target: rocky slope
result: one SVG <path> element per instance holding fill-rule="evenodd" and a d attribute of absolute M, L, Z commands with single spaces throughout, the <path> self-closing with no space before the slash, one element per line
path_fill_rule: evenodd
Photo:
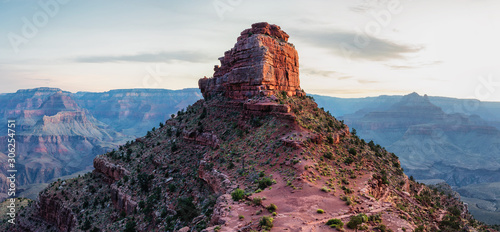
<path fill-rule="evenodd" d="M 16 227 L 0 223 L 0 228 L 15 231 L 203 231 L 331 231 L 335 228 L 352 232 L 356 229 L 388 231 L 459 231 L 485 230 L 468 214 L 462 203 L 415 182 L 404 175 L 397 156 L 372 143 L 368 144 L 350 133 L 347 126 L 317 106 L 308 96 L 289 96 L 288 91 L 267 93 L 251 92 L 243 100 L 239 94 L 226 93 L 234 89 L 225 89 L 193 104 L 146 135 L 122 146 L 117 150 L 98 156 L 94 161 L 94 171 L 81 177 L 53 183 L 40 194 L 38 201 L 30 204 L 20 213 Z M 279 42 L 280 38 L 272 32 L 268 35 Z"/>

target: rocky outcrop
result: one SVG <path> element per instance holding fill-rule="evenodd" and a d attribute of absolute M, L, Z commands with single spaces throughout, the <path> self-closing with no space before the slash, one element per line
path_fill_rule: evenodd
<path fill-rule="evenodd" d="M 228 193 L 232 191 L 232 190 L 236 188 L 229 179 L 229 177 L 223 173 L 220 172 L 210 167 L 205 160 L 200 161 L 200 166 L 198 170 L 198 176 L 199 178 L 204 180 L 217 195 Z"/>
<path fill-rule="evenodd" d="M 228 203 L 232 201 L 231 196 L 230 194 L 224 194 L 218 197 L 210 223 L 210 225 L 221 225 L 225 224 L 228 219 L 229 213 L 231 211 Z"/>
<path fill-rule="evenodd" d="M 94 168 L 95 168 L 94 172 L 98 172 L 103 174 L 109 179 L 108 181 L 112 182 L 116 181 L 120 179 L 125 175 L 129 175 L 131 173 L 123 167 L 119 165 L 115 164 L 111 162 L 105 157 L 101 155 L 101 156 L 96 157 L 94 160 Z"/>
<path fill-rule="evenodd" d="M 208 146 L 214 148 L 218 148 L 220 143 L 220 142 L 216 135 L 212 133 L 208 132 L 188 131 L 183 131 L 183 139 L 188 141 L 192 141 L 197 143 L 201 145 Z"/>
<path fill-rule="evenodd" d="M 77 221 L 71 209 L 64 206 L 64 204 L 57 198 L 47 193 L 42 193 L 39 195 L 39 199 L 37 203 L 38 212 L 39 216 L 45 220 L 46 222 L 56 226 L 61 232 L 71 231 L 77 225 Z"/>
<path fill-rule="evenodd" d="M 260 95 L 264 95 L 268 96 L 278 93 L 285 93 L 289 96 L 302 95 L 306 95 L 300 88 L 298 55 L 293 45 L 287 42 L 289 36 L 276 25 L 271 25 L 267 23 L 257 23 L 252 25 L 252 28 L 244 30 L 239 38 L 233 49 L 226 52 L 223 57 L 219 58 L 221 65 L 216 65 L 214 69 L 214 74 L 212 78 L 204 78 L 199 80 L 199 87 L 204 97 L 207 98 L 222 94 L 227 97 L 233 99 L 245 99 Z"/>
<path fill-rule="evenodd" d="M 121 211 L 126 212 L 127 216 L 133 213 L 137 206 L 137 202 L 133 200 L 131 196 L 122 191 L 120 188 L 115 185 L 111 185 L 111 199 L 116 209 L 120 210 Z"/>
<path fill-rule="evenodd" d="M 285 113 L 289 113 L 291 109 L 289 105 L 276 103 L 277 102 L 258 102 L 256 103 L 250 102 L 244 104 L 244 110 L 246 110 L 250 112 L 261 112 L 265 113 L 274 112 Z"/>
<path fill-rule="evenodd" d="M 348 126 L 346 124 L 345 127 L 341 129 L 340 129 L 334 133 L 333 134 L 332 136 L 334 144 L 338 144 L 340 143 L 340 139 L 342 138 L 350 135 L 350 131 Z"/>

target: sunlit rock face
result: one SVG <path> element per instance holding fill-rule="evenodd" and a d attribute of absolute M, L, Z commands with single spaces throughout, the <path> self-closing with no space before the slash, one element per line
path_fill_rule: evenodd
<path fill-rule="evenodd" d="M 298 54 L 293 44 L 287 42 L 289 36 L 276 25 L 272 25 L 264 22 L 253 24 L 252 28 L 244 30 L 238 38 L 234 48 L 225 52 L 224 56 L 219 58 L 221 65 L 216 65 L 214 69 L 214 74 L 212 78 L 203 78 L 199 80 L 199 86 L 204 97 L 208 98 L 218 95 L 223 95 L 232 99 L 245 99 L 260 95 L 267 96 L 279 93 L 285 93 L 289 96 L 304 95 L 300 87 Z"/>

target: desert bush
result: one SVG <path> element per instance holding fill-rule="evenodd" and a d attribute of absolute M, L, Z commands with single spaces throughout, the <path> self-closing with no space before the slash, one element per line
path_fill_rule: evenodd
<path fill-rule="evenodd" d="M 261 178 L 258 182 L 258 188 L 263 190 L 267 187 L 272 185 L 273 184 L 272 180 L 268 177 L 265 177 Z"/>
<path fill-rule="evenodd" d="M 271 204 L 265 208 L 269 210 L 269 212 L 273 212 L 277 211 L 278 207 L 274 204 Z"/>
<path fill-rule="evenodd" d="M 265 216 L 260 219 L 259 223 L 262 227 L 262 229 L 269 230 L 273 227 L 273 223 L 274 219 L 273 218 L 268 216 Z"/>
<path fill-rule="evenodd" d="M 364 214 L 359 214 L 355 216 L 353 216 L 351 217 L 349 222 L 347 223 L 347 227 L 351 229 L 358 229 L 361 224 L 368 221 L 368 217 Z"/>
<path fill-rule="evenodd" d="M 262 198 L 258 197 L 254 197 L 252 200 L 252 202 L 256 205 L 260 205 L 262 202 Z"/>
<path fill-rule="evenodd" d="M 333 158 L 333 154 L 330 152 L 326 152 L 323 156 L 328 159 L 332 159 Z"/>
<path fill-rule="evenodd" d="M 344 223 L 339 219 L 333 218 L 335 219 L 329 219 L 326 224 L 327 225 L 331 227 L 332 228 L 337 228 L 338 230 L 342 230 L 342 229 L 344 225 Z"/>
<path fill-rule="evenodd" d="M 243 190 L 239 188 L 238 188 L 231 193 L 232 198 L 234 201 L 238 201 L 244 198 L 245 196 L 244 190 Z"/>
<path fill-rule="evenodd" d="M 125 226 L 124 232 L 135 232 L 136 230 L 136 222 L 132 220 L 131 220 L 127 222 Z"/>
<path fill-rule="evenodd" d="M 192 197 L 188 197 L 186 198 L 179 198 L 177 204 L 176 211 L 179 218 L 185 222 L 189 222 L 194 218 L 199 215 L 199 213 L 196 207 L 192 201 Z"/>

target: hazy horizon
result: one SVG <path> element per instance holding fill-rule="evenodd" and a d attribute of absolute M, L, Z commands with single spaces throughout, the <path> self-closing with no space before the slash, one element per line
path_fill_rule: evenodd
<path fill-rule="evenodd" d="M 38 87 L 30 88 L 18 89 L 12 92 L 0 92 L 0 94 L 10 94 L 15 93 L 19 90 L 28 90 L 42 88 L 50 88 L 59 89 L 65 92 L 76 93 L 80 92 L 95 93 L 102 93 L 117 90 L 166 90 L 177 91 L 191 89 L 198 89 L 200 88 L 191 87 L 175 89 L 161 88 L 128 88 L 112 89 L 100 91 L 88 91 L 84 90 L 74 91 L 68 91 L 64 89 L 58 87 L 50 86 L 40 86 Z M 426 95 L 430 97 L 449 98 L 464 100 L 479 100 L 482 102 L 489 102 L 500 103 L 500 101 L 494 100 L 489 101 L 487 100 L 482 100 L 474 98 L 460 98 L 444 96 L 436 95 L 431 95 L 423 93 L 414 92 L 410 92 L 403 94 L 383 94 L 371 96 L 354 97 L 350 97 L 340 96 L 341 97 L 334 96 L 330 96 L 323 94 L 311 93 L 305 92 L 308 94 L 318 95 L 321 96 L 338 98 L 347 99 L 370 98 L 374 98 L 384 96 L 403 96 L 408 95 L 413 93 L 417 93 L 418 95 L 422 96 Z"/>
<path fill-rule="evenodd" d="M 358 1 L 308 2 L 294 1 L 280 2 L 215 0 L 211 1 L 105 1 L 53 0 L 31 1 L 18 1 L 6 0 L 1 2 L 0 19 L 5 23 L 0 29 L 0 49 L 5 52 L 0 54 L 0 92 L 6 93 L 43 86 L 55 86 L 69 92 L 101 92 L 113 89 L 148 88 L 180 89 L 197 87 L 198 79 L 213 75 L 213 65 L 220 64 L 217 59 L 233 46 L 240 32 L 250 27 L 252 23 L 264 21 L 281 26 L 289 35 L 299 54 L 301 86 L 307 93 L 344 98 L 372 97 L 382 95 L 404 95 L 413 92 L 425 95 L 500 102 L 500 75 L 496 59 L 500 36 L 496 29 L 500 22 L 500 3 L 495 1 L 414 1 L 404 0 L 380 1 L 370 0 Z"/>

